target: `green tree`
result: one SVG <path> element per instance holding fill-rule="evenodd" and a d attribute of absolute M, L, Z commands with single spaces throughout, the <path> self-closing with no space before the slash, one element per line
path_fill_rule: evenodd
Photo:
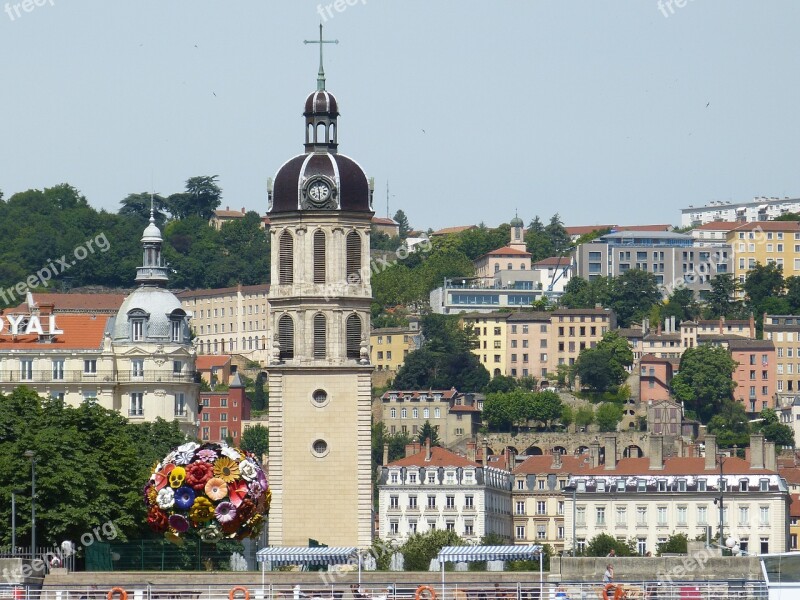
<path fill-rule="evenodd" d="M 677 324 L 683 321 L 696 319 L 699 315 L 699 306 L 695 300 L 693 291 L 689 288 L 684 287 L 680 287 L 673 290 L 661 312 L 661 318 L 675 317 Z"/>
<path fill-rule="evenodd" d="M 435 559 L 442 547 L 464 545 L 464 541 L 453 531 L 441 530 L 435 530 L 422 533 L 413 534 L 399 549 L 404 558 L 404 570 L 409 571 L 427 571 L 431 560 Z"/>
<path fill-rule="evenodd" d="M 402 209 L 395 212 L 394 221 L 398 223 L 399 227 L 399 237 L 402 239 L 406 239 L 411 229 L 408 218 Z"/>
<path fill-rule="evenodd" d="M 614 366 L 611 361 L 611 356 L 610 352 L 596 349 L 591 349 L 587 348 L 581 352 L 574 366 L 574 373 L 580 380 L 581 386 L 587 387 L 597 392 L 604 392 L 615 386 L 619 383 L 615 375 L 615 371 Z"/>
<path fill-rule="evenodd" d="M 572 246 L 571 239 L 562 222 L 558 213 L 552 216 L 550 221 L 545 228 L 545 234 L 549 237 L 552 250 L 551 256 L 562 256 L 569 252 Z"/>
<path fill-rule="evenodd" d="M 495 392 L 507 392 L 517 388 L 518 386 L 517 381 L 514 377 L 499 375 L 491 379 L 483 391 L 483 393 L 487 394 Z"/>
<path fill-rule="evenodd" d="M 167 202 L 170 213 L 180 220 L 190 216 L 198 216 L 207 221 L 212 217 L 214 212 L 221 204 L 222 191 L 217 183 L 218 175 L 212 176 L 198 176 L 189 178 L 186 183 L 184 192 L 173 194 L 168 197 Z"/>
<path fill-rule="evenodd" d="M 563 404 L 562 409 L 560 417 L 560 421 L 563 426 L 567 427 L 575 421 L 575 412 L 569 404 Z"/>
<path fill-rule="evenodd" d="M 661 302 L 661 296 L 655 275 L 649 272 L 638 269 L 631 269 L 612 279 L 610 287 L 610 300 L 608 306 L 616 313 L 619 326 L 627 326 L 647 315 L 653 305 Z"/>
<path fill-rule="evenodd" d="M 781 447 L 789 447 L 794 448 L 795 442 L 793 429 L 788 425 L 781 423 L 775 410 L 770 408 L 764 408 L 759 415 L 761 421 L 756 424 L 756 428 L 762 433 L 767 441 L 775 442 L 776 446 Z"/>
<path fill-rule="evenodd" d="M 604 306 L 608 306 L 610 301 L 610 296 L 611 290 L 610 279 L 603 277 L 599 277 L 588 281 L 582 278 L 576 276 L 571 278 L 565 287 L 565 291 L 559 300 L 559 303 L 566 308 L 593 308 L 597 305 Z"/>
<path fill-rule="evenodd" d="M 718 447 L 729 448 L 735 445 L 741 448 L 748 445 L 751 428 L 748 417 L 741 403 L 730 399 L 724 399 L 717 411 L 709 420 L 707 426 L 707 431 L 716 435 Z"/>
<path fill-rule="evenodd" d="M 706 296 L 705 301 L 705 317 L 711 319 L 723 316 L 728 317 L 732 316 L 736 303 L 734 299 L 738 288 L 738 283 L 734 278 L 732 274 L 718 274 L 709 281 L 711 289 Z"/>
<path fill-rule="evenodd" d="M 429 439 L 432 446 L 440 446 L 440 441 L 438 432 L 439 430 L 439 425 L 434 426 L 430 423 L 427 419 L 420 429 L 417 439 L 421 444 L 425 444 L 427 439 Z"/>
<path fill-rule="evenodd" d="M 269 453 L 269 432 L 268 428 L 261 425 L 253 425 L 242 432 L 240 445 L 242 449 L 249 451 L 255 454 L 260 460 L 262 456 Z"/>
<path fill-rule="evenodd" d="M 612 432 L 617 430 L 617 427 L 623 416 L 623 410 L 620 405 L 612 402 L 604 402 L 598 408 L 596 414 L 596 420 L 601 432 Z"/>
<path fill-rule="evenodd" d="M 763 265 L 757 263 L 754 268 L 749 270 L 743 287 L 745 292 L 747 307 L 755 316 L 760 326 L 764 310 L 773 310 L 780 311 L 788 309 L 788 305 L 768 306 L 783 294 L 784 285 L 782 267 L 773 262 Z"/>
<path fill-rule="evenodd" d="M 263 372 L 259 372 L 254 382 L 254 390 L 252 404 L 252 410 L 259 411 L 267 410 L 269 405 L 269 394 L 265 387 L 268 378 L 267 374 Z"/>
<path fill-rule="evenodd" d="M 613 549 L 618 557 L 634 556 L 636 554 L 631 543 L 618 540 L 614 537 L 605 533 L 600 533 L 588 541 L 584 554 L 585 556 L 596 557 L 604 557 L 608 555 Z"/>
<path fill-rule="evenodd" d="M 659 557 L 664 554 L 687 554 L 688 540 L 687 534 L 683 533 L 677 533 L 669 536 L 666 541 L 658 544 L 656 548 L 656 553 Z"/>
<path fill-rule="evenodd" d="M 735 384 L 731 377 L 737 365 L 725 348 L 707 345 L 686 349 L 681 359 L 679 373 L 672 379 L 671 386 L 672 392 L 678 400 L 684 402 L 688 413 L 706 423 L 714 414 L 718 413 L 724 401 L 731 399 Z"/>
<path fill-rule="evenodd" d="M 587 427 L 595 421 L 595 413 L 593 409 L 590 405 L 581 405 L 575 412 L 575 422 L 578 427 Z"/>
<path fill-rule="evenodd" d="M 546 230 L 545 226 L 537 215 L 530 223 L 526 233 L 526 250 L 531 253 L 534 262 L 553 256 L 554 252 L 552 241 Z"/>
<path fill-rule="evenodd" d="M 118 212 L 119 215 L 124 216 L 135 217 L 143 227 L 148 222 L 151 208 L 151 200 L 154 211 L 154 217 L 156 224 L 162 228 L 167 219 L 168 208 L 166 198 L 160 195 L 146 192 L 135 194 L 130 194 L 119 203 L 123 205 Z"/>
<path fill-rule="evenodd" d="M 526 415 L 528 419 L 532 419 L 543 423 L 547 429 L 550 429 L 553 421 L 561 417 L 563 413 L 563 404 L 561 398 L 557 393 L 550 391 L 543 391 L 534 394 L 530 406 L 530 413 Z"/>

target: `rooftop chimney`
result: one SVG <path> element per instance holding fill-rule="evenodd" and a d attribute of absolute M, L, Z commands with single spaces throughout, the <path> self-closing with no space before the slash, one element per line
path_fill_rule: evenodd
<path fill-rule="evenodd" d="M 615 435 L 607 435 L 605 438 L 605 470 L 616 470 L 617 448 L 616 450 L 617 440 Z"/>
<path fill-rule="evenodd" d="M 484 438 L 482 442 L 482 466 L 487 467 L 489 463 L 488 460 L 488 439 Z"/>
<path fill-rule="evenodd" d="M 591 468 L 597 468 L 599 465 L 600 445 L 598 441 L 595 440 L 590 443 L 590 454 Z"/>
<path fill-rule="evenodd" d="M 428 462 L 431 460 L 431 441 L 429 436 L 425 440 L 425 453 L 426 451 L 425 461 Z"/>
<path fill-rule="evenodd" d="M 752 434 L 750 437 L 750 469 L 764 469 L 764 436 L 761 434 Z"/>
<path fill-rule="evenodd" d="M 467 459 L 475 463 L 476 459 L 476 447 L 477 445 L 475 441 L 470 441 L 466 443 L 467 453 Z"/>
<path fill-rule="evenodd" d="M 553 452 L 552 457 L 551 469 L 556 470 L 560 470 L 562 467 L 562 458 L 560 452 Z"/>
<path fill-rule="evenodd" d="M 389 446 L 388 444 L 384 444 L 383 449 L 383 461 L 382 463 L 384 466 L 388 464 L 389 460 Z"/>
<path fill-rule="evenodd" d="M 756 337 L 755 326 L 754 316 L 752 312 L 751 312 L 749 316 L 749 335 L 750 339 L 755 339 Z"/>
<path fill-rule="evenodd" d="M 764 441 L 764 468 L 771 471 L 777 471 L 777 462 L 776 449 L 775 442 L 769 441 Z"/>
<path fill-rule="evenodd" d="M 664 468 L 663 457 L 663 436 L 659 435 L 651 435 L 649 439 L 650 443 L 649 466 L 649 470 L 661 470 Z"/>
<path fill-rule="evenodd" d="M 406 445 L 405 449 L 405 453 L 406 457 L 409 457 L 418 454 L 420 451 L 420 446 L 419 442 L 415 441 Z"/>
<path fill-rule="evenodd" d="M 716 461 L 717 449 L 716 436 L 708 433 L 705 437 L 705 462 L 704 466 L 705 470 L 716 470 Z"/>
<path fill-rule="evenodd" d="M 719 323 L 719 334 L 724 334 L 725 318 L 724 316 L 720 316 Z"/>
<path fill-rule="evenodd" d="M 674 456 L 679 457 L 684 457 L 684 443 L 682 437 L 676 437 L 674 440 Z"/>

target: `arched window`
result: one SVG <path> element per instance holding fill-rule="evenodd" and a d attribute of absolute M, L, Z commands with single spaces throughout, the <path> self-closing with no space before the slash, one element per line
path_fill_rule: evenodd
<path fill-rule="evenodd" d="M 361 269 L 362 265 L 361 254 L 361 237 L 357 232 L 353 231 L 347 235 L 346 242 L 346 281 L 350 284 L 361 283 Z"/>
<path fill-rule="evenodd" d="M 310 122 L 307 126 L 306 143 L 313 143 L 314 127 L 315 126 L 311 123 Z"/>
<path fill-rule="evenodd" d="M 335 129 L 336 125 L 334 124 L 330 124 L 329 129 L 329 142 L 335 143 L 336 141 L 336 133 Z"/>
<path fill-rule="evenodd" d="M 286 360 L 294 358 L 294 326 L 292 318 L 287 313 L 279 318 L 278 329 L 280 349 L 279 358 L 282 360 Z"/>
<path fill-rule="evenodd" d="M 317 130 L 316 143 L 320 144 L 327 142 L 326 136 L 327 128 L 325 123 L 317 123 Z"/>
<path fill-rule="evenodd" d="M 285 231 L 280 235 L 279 250 L 279 259 L 280 263 L 279 270 L 279 284 L 293 284 L 293 237 L 289 231 Z"/>
<path fill-rule="evenodd" d="M 315 359 L 322 359 L 326 358 L 326 318 L 323 314 L 319 313 L 314 316 L 313 323 L 313 355 Z"/>
<path fill-rule="evenodd" d="M 317 230 L 314 234 L 313 239 L 313 282 L 316 284 L 321 284 L 326 282 L 326 263 L 325 259 L 326 241 L 325 233 L 321 230 Z"/>
<path fill-rule="evenodd" d="M 346 325 L 346 357 L 352 359 L 360 359 L 360 350 L 362 323 L 360 318 L 357 314 L 352 314 L 347 318 Z"/>

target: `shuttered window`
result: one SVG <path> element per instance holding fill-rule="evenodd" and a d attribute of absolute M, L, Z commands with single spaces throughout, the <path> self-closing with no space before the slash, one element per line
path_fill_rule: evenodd
<path fill-rule="evenodd" d="M 293 244 L 293 237 L 288 231 L 284 231 L 280 236 L 279 249 L 279 258 L 280 262 L 279 271 L 279 284 L 293 284 L 293 257 L 294 253 Z"/>
<path fill-rule="evenodd" d="M 294 358 L 294 326 L 292 318 L 288 315 L 283 315 L 279 320 L 278 328 L 279 332 L 279 337 L 280 351 L 279 358 L 282 360 L 286 360 Z"/>
<path fill-rule="evenodd" d="M 326 358 L 326 318 L 322 313 L 314 315 L 313 328 L 313 355 L 315 359 L 322 359 Z"/>
<path fill-rule="evenodd" d="M 321 230 L 317 230 L 314 234 L 313 241 L 313 282 L 316 284 L 321 284 L 326 282 L 326 263 L 325 259 L 326 241 L 325 233 Z"/>
<path fill-rule="evenodd" d="M 354 359 L 360 359 L 360 354 L 361 332 L 362 326 L 360 316 L 354 314 L 349 316 L 346 322 L 346 344 L 347 358 Z"/>
<path fill-rule="evenodd" d="M 357 232 L 353 231 L 348 234 L 346 240 L 346 270 L 347 268 L 346 279 L 347 283 L 354 284 L 361 282 L 361 237 Z"/>

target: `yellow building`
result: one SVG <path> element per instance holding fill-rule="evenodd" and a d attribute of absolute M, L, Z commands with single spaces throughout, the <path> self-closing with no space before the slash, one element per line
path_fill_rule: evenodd
<path fill-rule="evenodd" d="M 732 247 L 734 276 L 740 283 L 744 283 L 748 272 L 758 264 L 766 265 L 773 262 L 782 268 L 784 276 L 800 275 L 800 223 L 792 221 L 761 221 L 743 224 L 727 233 L 727 243 Z"/>
<path fill-rule="evenodd" d="M 460 316 L 464 327 L 472 326 L 478 338 L 478 346 L 473 351 L 492 377 L 508 374 L 507 365 L 508 355 L 506 346 L 507 342 L 507 320 L 511 313 L 493 312 L 495 313 L 466 313 Z"/>
<path fill-rule="evenodd" d="M 407 355 L 411 352 L 419 348 L 421 341 L 421 332 L 417 329 L 397 327 L 393 328 L 381 328 L 372 330 L 370 337 L 370 345 L 371 361 L 377 371 L 391 371 L 396 372 L 403 364 Z"/>

